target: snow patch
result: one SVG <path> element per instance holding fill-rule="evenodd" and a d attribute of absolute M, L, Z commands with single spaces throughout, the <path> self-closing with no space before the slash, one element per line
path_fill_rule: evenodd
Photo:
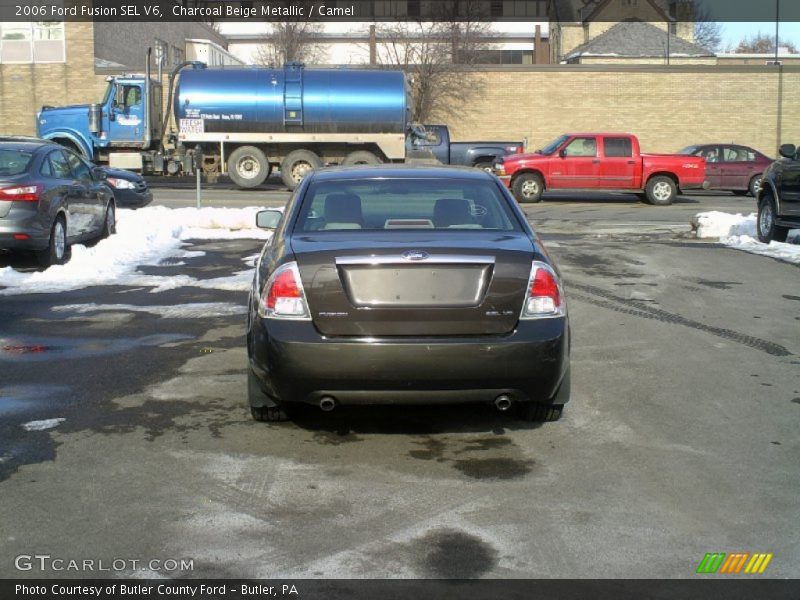
<path fill-rule="evenodd" d="M 32 421 L 22 424 L 22 427 L 27 431 L 41 431 L 51 429 L 56 427 L 66 420 L 65 418 L 54 418 L 42 420 Z"/>
<path fill-rule="evenodd" d="M 259 207 L 239 208 L 189 208 L 173 209 L 157 206 L 134 210 L 117 210 L 117 234 L 99 242 L 90 248 L 83 245 L 73 245 L 71 261 L 64 265 L 57 265 L 40 272 L 19 272 L 10 267 L 0 269 L 0 295 L 69 291 L 97 285 L 153 286 L 158 291 L 189 285 L 206 288 L 247 290 L 252 275 L 248 272 L 241 272 L 229 277 L 207 280 L 197 280 L 189 276 L 150 276 L 137 272 L 138 266 L 154 266 L 167 259 L 181 259 L 202 256 L 204 252 L 183 250 L 184 241 L 192 239 L 255 239 L 268 240 L 273 233 L 255 227 L 256 213 L 263 209 Z"/>
<path fill-rule="evenodd" d="M 120 311 L 143 312 L 166 318 L 205 318 L 210 317 L 247 314 L 247 307 L 231 303 L 215 302 L 207 303 L 191 303 L 171 306 L 157 305 L 103 304 L 90 303 L 86 304 L 77 304 L 54 306 L 51 310 L 59 312 L 72 312 L 81 314 L 105 311 Z"/>
<path fill-rule="evenodd" d="M 719 238 L 720 243 L 732 248 L 781 260 L 800 265 L 800 235 L 796 230 L 790 233 L 787 239 L 788 243 L 772 242 L 768 245 L 757 241 L 756 221 L 757 217 L 754 212 L 748 215 L 724 213 L 717 211 L 697 213 L 690 222 L 697 238 Z"/>
<path fill-rule="evenodd" d="M 746 216 L 739 213 L 733 214 L 716 211 L 697 213 L 690 222 L 697 238 L 720 238 L 738 235 L 756 236 L 756 213 L 751 213 Z"/>

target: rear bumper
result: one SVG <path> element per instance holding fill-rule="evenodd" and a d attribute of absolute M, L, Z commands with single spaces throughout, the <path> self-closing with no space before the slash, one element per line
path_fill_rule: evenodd
<path fill-rule="evenodd" d="M 49 224 L 44 223 L 35 208 L 30 209 L 26 207 L 12 207 L 8 213 L 0 220 L 0 249 L 19 250 L 42 250 L 48 246 L 50 233 Z M 21 240 L 15 239 L 14 235 L 25 235 L 28 239 Z"/>
<path fill-rule="evenodd" d="M 518 328 L 509 335 L 441 338 L 326 338 L 318 333 L 311 323 L 256 319 L 248 335 L 250 365 L 266 394 L 274 401 L 317 404 L 322 396 L 333 396 L 339 404 L 418 404 L 480 402 L 492 402 L 499 394 L 509 394 L 514 401 L 567 402 L 568 393 L 556 397 L 561 383 L 569 369 L 569 331 L 567 318 L 520 321 Z"/>

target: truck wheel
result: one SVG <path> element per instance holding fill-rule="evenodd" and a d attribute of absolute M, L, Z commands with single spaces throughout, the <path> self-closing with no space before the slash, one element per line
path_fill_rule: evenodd
<path fill-rule="evenodd" d="M 647 182 L 646 191 L 647 201 L 653 205 L 671 205 L 677 194 L 677 188 L 674 182 L 670 177 L 664 176 L 654 176 Z"/>
<path fill-rule="evenodd" d="M 513 194 L 519 203 L 540 202 L 544 188 L 544 184 L 540 175 L 533 173 L 525 173 L 516 178 L 512 186 Z"/>
<path fill-rule="evenodd" d="M 47 249 L 37 252 L 37 259 L 41 266 L 46 268 L 55 265 L 63 264 L 69 260 L 70 253 L 70 249 L 67 243 L 66 230 L 66 223 L 63 216 L 59 214 L 56 218 L 52 226 Z"/>
<path fill-rule="evenodd" d="M 777 242 L 785 242 L 789 229 L 776 224 L 775 219 L 776 212 L 774 199 L 768 194 L 763 197 L 758 207 L 757 230 L 758 239 L 763 243 L 769 243 L 773 240 Z"/>
<path fill-rule="evenodd" d="M 259 186 L 266 180 L 270 173 L 270 166 L 266 156 L 259 148 L 252 146 L 242 146 L 233 151 L 228 158 L 228 174 L 235 184 L 242 188 L 253 188 Z"/>
<path fill-rule="evenodd" d="M 340 165 L 346 166 L 355 165 L 375 165 L 382 164 L 382 161 L 374 154 L 368 151 L 355 151 L 345 156 Z"/>
<path fill-rule="evenodd" d="M 490 162 L 477 162 L 479 163 L 473 164 L 474 168 L 480 169 L 486 171 L 490 173 L 493 173 L 493 164 Z"/>
<path fill-rule="evenodd" d="M 292 190 L 301 183 L 303 179 L 310 171 L 322 167 L 323 163 L 319 156 L 310 151 L 304 150 L 295 150 L 286 156 L 281 165 L 281 176 L 286 187 Z"/>

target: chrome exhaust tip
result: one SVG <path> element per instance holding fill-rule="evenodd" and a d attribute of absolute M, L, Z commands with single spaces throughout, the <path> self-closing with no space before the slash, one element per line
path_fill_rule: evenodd
<path fill-rule="evenodd" d="M 507 411 L 511 407 L 512 401 L 511 397 L 505 394 L 501 394 L 496 398 L 494 403 L 497 409 L 502 412 Z"/>
<path fill-rule="evenodd" d="M 319 406 L 322 411 L 327 412 L 333 411 L 336 405 L 336 402 L 334 398 L 330 396 L 324 396 L 319 402 Z"/>

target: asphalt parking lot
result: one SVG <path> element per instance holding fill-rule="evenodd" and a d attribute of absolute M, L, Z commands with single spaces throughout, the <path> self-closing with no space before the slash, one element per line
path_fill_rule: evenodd
<path fill-rule="evenodd" d="M 797 266 L 689 238 L 688 220 L 700 211 L 753 212 L 753 199 L 710 194 L 687 197 L 670 207 L 644 206 L 632 196 L 578 196 L 561 193 L 524 208 L 564 275 L 573 330 L 572 399 L 559 423 L 527 424 L 487 406 L 341 409 L 329 414 L 308 410 L 291 423 L 267 424 L 251 421 L 245 401 L 244 292 L 189 285 L 154 293 L 146 286 L 100 286 L 60 293 L 0 296 L 0 490 L 5 514 L 0 523 L 0 577 L 90 576 L 82 572 L 18 571 L 12 557 L 39 552 L 64 559 L 193 560 L 192 569 L 142 574 L 192 577 L 639 578 L 690 578 L 706 552 L 773 552 L 766 578 L 799 577 L 800 543 L 795 525 L 800 508 L 800 271 Z M 258 240 L 197 240 L 186 248 L 199 254 L 145 270 L 160 275 L 190 274 L 195 280 L 226 276 L 261 248 Z M 288 195 L 280 190 L 239 192 L 221 186 L 204 192 L 203 204 L 216 206 L 281 205 Z M 155 189 L 156 204 L 194 206 L 194 191 Z M 24 422 L 64 418 L 52 429 L 27 431 Z M 141 575 L 139 567 L 126 566 L 122 575 Z M 0 266 L 27 267 L 0 256 Z"/>

